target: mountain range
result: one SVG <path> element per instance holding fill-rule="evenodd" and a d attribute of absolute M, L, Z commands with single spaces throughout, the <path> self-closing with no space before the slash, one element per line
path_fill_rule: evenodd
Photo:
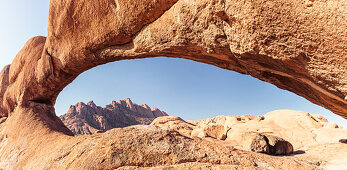
<path fill-rule="evenodd" d="M 144 125 L 149 124 L 156 118 L 162 116 L 168 116 L 165 112 L 160 110 L 156 108 L 151 109 L 148 105 L 144 104 L 140 105 L 132 102 L 130 98 L 124 100 L 114 101 L 104 107 L 97 106 L 93 101 L 88 102 L 87 104 L 80 102 L 75 105 L 70 106 L 68 112 L 60 117 L 62 121 L 75 135 L 92 134 L 99 131 L 106 131 L 115 128 L 119 128 L 133 125 L 142 124 Z"/>

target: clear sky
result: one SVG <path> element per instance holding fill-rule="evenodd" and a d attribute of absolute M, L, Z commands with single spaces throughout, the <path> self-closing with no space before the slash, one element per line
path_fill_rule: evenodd
<path fill-rule="evenodd" d="M 210 65 L 195 62 L 189 60 L 161 57 L 157 58 L 120 61 L 96 67 L 82 74 L 59 95 L 56 105 L 56 111 L 58 115 L 64 114 L 70 106 L 80 101 L 85 102 L 92 100 L 98 105 L 103 106 L 114 100 L 129 98 L 134 102 L 140 104 L 147 104 L 152 107 L 157 107 L 171 115 L 179 116 L 187 120 L 195 120 L 212 117 L 219 115 L 236 115 L 243 114 L 262 115 L 270 111 L 281 109 L 299 110 L 315 114 L 321 114 L 329 120 L 347 127 L 347 120 L 342 118 L 319 106 L 313 104 L 303 98 L 292 93 L 278 88 L 271 84 L 259 80 L 250 76 L 239 74 L 235 72 L 221 69 Z M 0 67 L 10 64 L 14 57 L 30 37 L 47 34 L 48 0 L 33 0 L 29 1 L 19 0 L 3 1 L 0 7 Z"/>

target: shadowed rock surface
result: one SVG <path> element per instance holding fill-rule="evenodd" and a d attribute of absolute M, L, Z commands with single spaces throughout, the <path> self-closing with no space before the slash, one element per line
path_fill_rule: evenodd
<path fill-rule="evenodd" d="M 103 108 L 95 105 L 95 104 L 92 100 L 86 104 L 80 102 L 75 105 L 70 106 L 68 112 L 60 117 L 62 121 L 75 135 L 92 134 L 99 131 L 106 131 L 115 128 L 119 128 L 128 126 L 141 124 L 146 125 L 150 124 L 155 118 L 162 116 L 168 116 L 166 113 L 156 108 L 152 109 L 146 104 L 140 105 L 135 104 L 129 98 L 125 100 L 121 100 L 117 102 L 113 101 L 111 104 L 107 105 Z"/>
<path fill-rule="evenodd" d="M 94 137 L 71 137 L 73 134 L 55 114 L 54 105 L 58 94 L 81 73 L 96 66 L 109 62 L 130 59 L 163 56 L 184 58 L 251 75 L 259 79 L 273 84 L 280 88 L 291 91 L 346 118 L 347 114 L 347 70 L 346 57 L 347 39 L 342 35 L 347 35 L 346 23 L 347 7 L 345 0 L 328 1 L 322 0 L 311 1 L 285 0 L 264 1 L 260 0 L 250 1 L 228 0 L 155 0 L 129 1 L 121 0 L 111 1 L 51 0 L 50 5 L 47 37 L 34 37 L 27 42 L 14 59 L 10 67 L 6 67 L 1 73 L 0 104 L 0 117 L 7 117 L 6 121 L 0 125 L 0 167 L 18 169 L 71 168 L 96 168 L 102 165 L 109 168 L 127 166 L 125 157 L 121 160 L 113 156 L 123 151 L 113 150 L 98 152 L 103 146 L 96 146 Z M 224 161 L 224 151 L 216 154 L 216 163 L 227 164 L 231 160 Z M 296 169 L 306 166 L 290 159 L 291 164 L 281 166 L 294 167 Z M 68 164 L 64 159 L 70 153 L 77 153 Z M 179 158 L 169 164 L 178 164 L 188 160 Z M 140 156 L 136 165 L 147 165 Z M 90 145 L 90 151 L 95 151 L 94 155 L 82 150 Z M 170 153 L 161 152 L 161 158 L 165 160 Z M 87 165 L 79 166 L 90 160 L 101 160 L 101 163 L 93 161 Z M 99 134 L 101 140 L 108 138 L 106 134 Z M 274 163 L 268 166 L 276 168 L 282 165 Z M 250 161 L 252 165 L 266 165 Z M 198 156 L 188 161 L 199 161 Z M 315 133 L 328 133 L 322 129 Z M 165 164 L 160 160 L 155 166 Z M 153 147 L 147 151 L 157 151 Z M 183 139 L 184 143 L 193 143 Z M 282 117 L 288 116 L 284 111 Z M 214 162 L 211 157 L 208 162 Z M 221 151 L 228 150 L 224 147 Z M 223 159 L 218 159 L 222 155 Z"/>
<path fill-rule="evenodd" d="M 272 135 L 256 133 L 257 132 L 247 132 L 242 135 L 242 137 L 243 149 L 246 150 L 260 153 L 264 153 L 272 155 L 287 155 L 293 153 L 293 146 L 287 141 L 279 137 L 274 136 Z"/>

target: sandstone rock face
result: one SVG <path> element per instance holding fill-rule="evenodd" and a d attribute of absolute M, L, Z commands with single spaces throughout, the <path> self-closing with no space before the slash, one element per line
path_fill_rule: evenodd
<path fill-rule="evenodd" d="M 15 58 L 10 67 L 5 68 L 1 75 L 0 108 L 1 117 L 9 117 L 1 126 L 1 147 L 0 160 L 16 165 L 15 169 L 47 169 L 53 166 L 50 160 L 60 160 L 69 155 L 67 151 L 57 157 L 46 156 L 55 151 L 62 150 L 62 145 L 78 139 L 69 137 L 72 133 L 55 114 L 54 105 L 58 94 L 81 73 L 93 67 L 109 62 L 129 59 L 162 56 L 184 58 L 251 75 L 259 79 L 273 84 L 280 88 L 291 91 L 346 118 L 347 114 L 347 71 L 346 57 L 347 39 L 343 35 L 347 35 L 346 22 L 346 1 L 341 0 L 331 1 L 316 1 L 308 3 L 299 0 L 249 1 L 232 0 L 228 1 L 212 0 L 160 0 L 126 1 L 122 0 L 110 1 L 51 0 L 47 37 L 35 37 L 29 40 Z M 263 121 L 278 127 L 286 126 L 288 122 L 275 121 L 270 117 L 264 116 L 264 120 L 249 120 L 248 126 L 254 127 Z M 87 162 L 102 154 L 84 155 L 84 150 L 70 167 L 84 168 L 76 165 L 79 159 Z M 313 128 L 312 132 L 320 131 L 320 123 L 304 118 L 299 122 Z M 295 131 L 295 135 L 301 136 L 300 140 L 314 138 L 312 133 Z M 284 136 L 290 136 L 288 131 L 279 131 L 264 124 L 262 131 L 267 128 Z M 111 168 L 117 167 L 124 162 L 121 161 L 104 166 Z M 91 169 L 101 164 L 97 162 L 84 166 Z M 112 157 L 113 153 L 118 154 L 117 150 L 106 153 L 106 157 Z M 237 124 L 227 132 L 233 134 L 233 129 L 244 125 Z M 90 142 L 91 150 L 99 150 Z M 81 145 L 69 145 L 71 150 Z M 295 146 L 300 141 L 290 141 Z M 301 129 L 293 123 L 288 123 L 296 128 Z M 291 115 L 281 112 L 286 117 Z M 54 143 L 59 139 L 61 144 Z M 34 161 L 41 160 L 42 164 Z M 15 158 L 19 162 L 13 162 Z M 9 168 L 6 163 L 5 169 Z"/>
<path fill-rule="evenodd" d="M 75 105 L 70 107 L 67 113 L 59 117 L 62 121 L 75 135 L 92 134 L 96 132 L 105 131 L 109 130 L 113 128 L 119 128 L 128 126 L 132 125 L 143 124 L 150 124 L 156 117 L 163 116 L 167 116 L 167 114 L 159 109 L 155 109 L 152 111 L 150 107 L 146 105 L 140 105 L 134 104 L 129 98 L 125 100 L 121 100 L 117 102 L 113 101 L 110 105 L 108 105 L 103 108 L 95 105 L 95 104 L 92 100 L 86 104 L 80 102 Z"/>

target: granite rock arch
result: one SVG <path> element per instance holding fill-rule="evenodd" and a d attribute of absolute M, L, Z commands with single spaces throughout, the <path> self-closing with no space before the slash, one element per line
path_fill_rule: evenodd
<path fill-rule="evenodd" d="M 40 139 L 31 140 L 31 133 L 49 134 L 54 132 L 72 135 L 55 115 L 54 107 L 55 101 L 60 91 L 77 77 L 80 73 L 98 65 L 119 60 L 163 56 L 185 58 L 250 75 L 302 96 L 314 103 L 322 106 L 347 119 L 347 50 L 347 43 L 346 2 L 341 0 L 331 2 L 323 1 L 305 1 L 291 0 L 287 1 L 279 0 L 272 1 L 206 0 L 147 0 L 130 2 L 125 0 L 78 1 L 74 0 L 51 0 L 48 25 L 48 37 L 35 37 L 29 40 L 17 55 L 12 64 L 3 70 L 0 79 L 0 117 L 7 117 L 6 126 L 8 131 L 4 133 L 20 136 L 34 143 Z M 27 126 L 20 132 L 10 132 L 12 128 L 16 130 L 16 125 Z"/>

